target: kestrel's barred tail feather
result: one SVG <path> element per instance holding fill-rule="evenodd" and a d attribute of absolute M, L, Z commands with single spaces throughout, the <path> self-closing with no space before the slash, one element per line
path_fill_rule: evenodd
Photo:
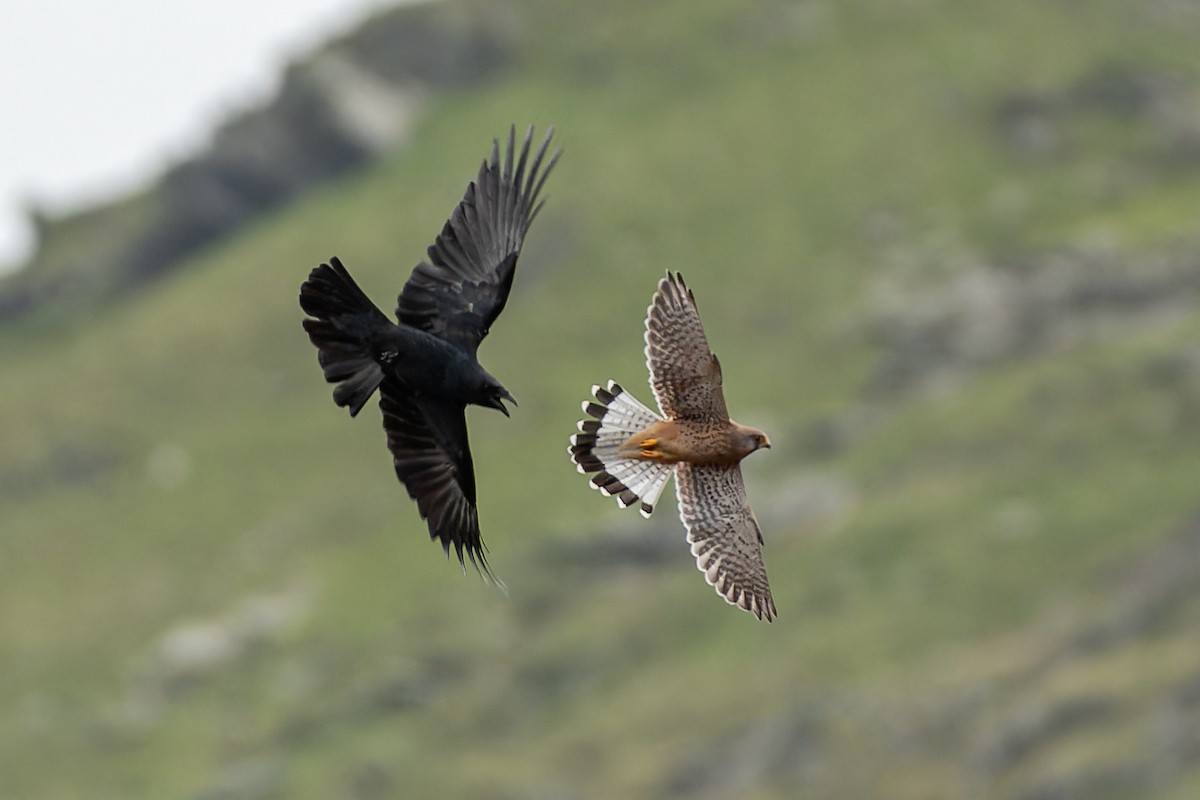
<path fill-rule="evenodd" d="M 578 422 L 579 432 L 570 438 L 571 445 L 568 450 L 581 473 L 596 473 L 590 481 L 591 485 L 607 496 L 614 496 L 623 509 L 640 501 L 639 513 L 648 518 L 673 472 L 672 467 L 655 462 L 623 458 L 618 453 L 620 446 L 631 436 L 662 419 L 612 380 L 605 387 L 592 386 L 595 402 L 584 401 L 581 408 L 592 418 Z"/>

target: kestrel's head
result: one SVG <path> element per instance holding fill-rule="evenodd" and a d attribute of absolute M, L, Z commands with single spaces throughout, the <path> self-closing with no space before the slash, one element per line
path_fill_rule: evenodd
<path fill-rule="evenodd" d="M 757 450 L 772 447 L 767 435 L 760 430 L 736 423 L 735 444 L 742 458 Z"/>

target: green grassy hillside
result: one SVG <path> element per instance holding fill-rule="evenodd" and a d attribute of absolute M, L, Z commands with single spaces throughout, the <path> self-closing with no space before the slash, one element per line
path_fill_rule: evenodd
<path fill-rule="evenodd" d="M 1180 3 L 1064 2 L 573 2 L 514 0 L 501 18 L 525 32 L 524 60 L 502 83 L 432 102 L 409 147 L 365 173 L 329 186 L 120 301 L 67 321 L 32 317 L 0 333 L 0 664 L 0 796 L 28 798 L 661 798 L 1193 798 L 1200 792 L 1200 313 L 1200 225 L 1200 17 Z M 469 412 L 484 535 L 508 597 L 444 559 L 393 475 L 375 410 L 353 421 L 333 405 L 299 321 L 297 288 L 312 265 L 336 253 L 386 310 L 487 150 L 510 123 L 555 124 L 565 152 L 525 248 L 511 300 L 479 355 L 521 402 L 511 420 L 479 408 Z M 641 320 L 658 277 L 680 269 L 696 294 L 736 418 L 769 431 L 775 446 L 745 463 L 780 617 L 770 626 L 723 604 L 697 574 L 669 499 L 650 523 L 602 498 L 574 471 L 564 449 L 590 384 L 614 377 L 645 399 Z"/>

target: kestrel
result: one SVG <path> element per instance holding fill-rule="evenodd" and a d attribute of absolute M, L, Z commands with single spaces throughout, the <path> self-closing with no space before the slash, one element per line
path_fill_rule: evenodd
<path fill-rule="evenodd" d="M 355 417 L 378 388 L 387 441 L 397 473 L 427 524 L 431 539 L 439 539 L 448 556 L 452 544 L 463 569 L 467 557 L 482 575 L 495 580 L 485 556 L 477 512 L 475 478 L 467 433 L 465 407 L 471 403 L 509 413 L 503 401 L 516 402 L 502 384 L 479 364 L 475 352 L 508 300 L 523 239 L 541 207 L 538 196 L 561 151 L 545 159 L 554 129 L 548 131 L 530 164 L 531 126 L 515 158 L 515 128 L 510 128 L 504 159 L 500 160 L 499 143 L 493 140 L 492 150 L 428 252 L 428 261 L 417 264 L 399 296 L 395 324 L 361 291 L 337 257 L 313 269 L 300 291 L 300 306 L 311 317 L 303 321 L 327 381 L 335 384 L 333 400 Z"/>
<path fill-rule="evenodd" d="M 739 462 L 752 452 L 771 445 L 764 432 L 730 420 L 723 393 L 721 366 L 709 347 L 693 295 L 677 272 L 661 279 L 646 316 L 645 353 L 650 385 L 663 416 L 655 413 L 611 380 L 605 388 L 593 386 L 594 401 L 583 401 L 582 408 L 591 417 L 580 422 L 568 450 L 581 473 L 595 473 L 589 484 L 607 496 L 614 496 L 622 508 L 638 503 L 642 515 L 648 518 L 672 473 L 676 478 L 678 508 L 693 555 L 706 580 L 726 601 L 771 622 L 776 613 L 762 556 L 763 537 L 748 502 Z"/>

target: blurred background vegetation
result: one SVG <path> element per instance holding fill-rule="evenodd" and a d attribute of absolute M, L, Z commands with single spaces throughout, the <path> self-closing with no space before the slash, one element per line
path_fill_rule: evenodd
<path fill-rule="evenodd" d="M 279 97 L 222 125 L 209 148 L 121 202 L 40 222 L 41 246 L 26 269 L 0 285 L 0 615 L 0 796 L 18 798 L 710 798 L 1197 798 L 1200 788 L 1200 9 L 1183 0 L 1024 0 L 986 4 L 948 0 L 447 1 L 383 14 L 290 68 Z M 510 124 L 555 125 L 565 152 L 525 249 L 512 298 L 480 355 L 522 403 L 513 417 L 469 411 L 484 533 L 507 597 L 443 559 L 394 476 L 374 410 L 353 421 L 333 405 L 301 326 L 296 291 L 310 267 L 336 253 L 386 310 L 489 148 Z M 735 418 L 769 431 L 776 447 L 745 462 L 780 617 L 769 626 L 723 604 L 697 574 L 670 501 L 650 523 L 598 496 L 573 469 L 564 450 L 589 385 L 613 377 L 646 398 L 640 324 L 658 277 L 680 269 L 696 292 Z"/>

